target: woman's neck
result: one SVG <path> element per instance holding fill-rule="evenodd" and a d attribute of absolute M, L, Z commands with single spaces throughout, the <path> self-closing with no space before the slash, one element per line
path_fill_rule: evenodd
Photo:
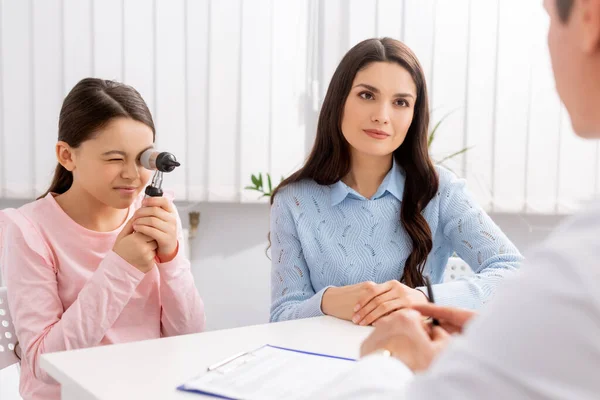
<path fill-rule="evenodd" d="M 56 201 L 63 210 L 73 221 L 87 229 L 99 232 L 109 232 L 114 230 L 123 224 L 129 213 L 129 209 L 117 209 L 103 204 L 83 189 L 72 186 L 69 190 L 62 194 L 55 197 Z"/>
<path fill-rule="evenodd" d="M 370 199 L 374 195 L 392 166 L 392 155 L 378 157 L 355 153 L 352 154 L 351 168 L 350 172 L 342 179 L 343 182 L 363 196 Z"/>

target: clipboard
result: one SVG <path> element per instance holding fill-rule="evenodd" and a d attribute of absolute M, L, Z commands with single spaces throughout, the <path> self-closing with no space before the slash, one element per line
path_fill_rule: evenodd
<path fill-rule="evenodd" d="M 310 397 L 309 391 L 327 384 L 349 369 L 354 363 L 356 359 L 311 352 L 266 344 L 255 349 L 234 355 L 208 367 L 204 373 L 186 383 L 179 386 L 177 390 L 223 399 L 234 400 L 272 399 L 285 398 L 289 399 Z"/>

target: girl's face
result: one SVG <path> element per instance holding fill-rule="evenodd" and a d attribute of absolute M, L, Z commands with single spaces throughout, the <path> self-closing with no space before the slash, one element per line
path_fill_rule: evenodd
<path fill-rule="evenodd" d="M 363 155 L 376 156 L 387 156 L 392 154 L 403 142 L 413 119 L 414 109 L 417 93 L 416 86 L 409 72 L 404 68 L 396 63 L 388 62 L 374 62 L 358 72 L 355 77 L 344 107 L 341 128 L 343 135 L 350 145 L 353 155 L 357 152 Z"/>
<path fill-rule="evenodd" d="M 84 142 L 77 148 L 71 148 L 63 142 L 57 143 L 57 154 L 60 163 L 73 173 L 73 182 L 72 189 L 82 191 L 103 205 L 118 209 L 124 209 L 129 207 L 147 184 L 153 172 L 146 169 L 140 164 L 140 156 L 146 150 L 153 147 L 153 133 L 151 128 L 141 122 L 128 118 L 115 118 L 101 128 L 93 138 Z"/>

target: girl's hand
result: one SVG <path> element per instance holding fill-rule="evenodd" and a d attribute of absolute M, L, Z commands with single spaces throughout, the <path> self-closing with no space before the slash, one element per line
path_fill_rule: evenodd
<path fill-rule="evenodd" d="M 133 229 L 137 232 L 154 239 L 158 245 L 157 250 L 157 255 L 161 262 L 167 262 L 171 260 L 176 256 L 178 248 L 178 235 L 177 219 L 174 207 L 169 199 L 162 197 L 150 197 L 144 199 L 141 208 L 137 210 L 132 218 L 133 222 Z"/>

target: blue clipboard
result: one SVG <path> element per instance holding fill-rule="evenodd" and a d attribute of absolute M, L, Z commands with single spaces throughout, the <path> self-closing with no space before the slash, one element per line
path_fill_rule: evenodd
<path fill-rule="evenodd" d="M 231 362 L 250 353 L 261 350 L 266 347 L 303 354 L 334 359 L 355 362 L 357 359 L 335 356 L 326 354 L 310 352 L 278 346 L 267 344 L 258 348 L 239 354 L 235 355 L 220 362 L 213 366 L 208 366 L 207 373 L 226 365 Z M 191 388 L 187 388 L 185 384 L 183 384 L 177 387 L 177 390 L 186 392 L 199 394 L 221 399 L 232 400 L 240 400 L 237 398 L 233 398 L 210 392 Z"/>

